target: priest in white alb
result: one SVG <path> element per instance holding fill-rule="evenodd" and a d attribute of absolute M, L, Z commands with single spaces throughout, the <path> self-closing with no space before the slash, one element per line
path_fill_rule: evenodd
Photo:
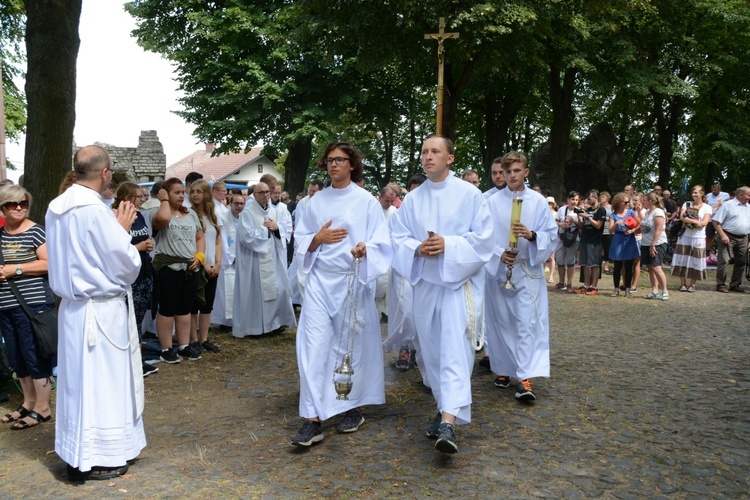
<path fill-rule="evenodd" d="M 449 166 L 454 162 L 454 146 L 450 140 L 441 136 L 432 136 L 425 141 L 422 151 L 422 166 L 429 180 L 410 193 L 392 219 L 392 236 L 395 252 L 393 268 L 413 284 L 413 314 L 426 371 L 439 412 L 427 432 L 428 437 L 436 439 L 435 449 L 444 453 L 455 453 L 458 449 L 455 436 L 455 425 L 470 423 L 472 398 L 470 380 L 474 359 L 474 340 L 481 337 L 482 308 L 484 289 L 484 266 L 491 256 L 494 240 L 490 216 L 481 192 L 471 184 L 456 178 Z"/>
<path fill-rule="evenodd" d="M 557 225 L 545 197 L 525 185 L 525 179 L 529 172 L 524 154 L 510 151 L 501 161 L 507 186 L 487 200 L 495 229 L 496 244 L 492 259 L 487 265 L 486 304 L 487 351 L 491 369 L 496 374 L 495 385 L 502 388 L 511 386 L 511 377 L 518 380 L 515 396 L 520 402 L 530 402 L 536 399 L 529 380 L 534 377 L 550 377 L 548 296 L 543 265 L 554 251 L 558 240 Z M 516 196 L 522 198 L 520 222 L 511 229 L 511 213 L 513 200 Z M 508 252 L 510 229 L 516 233 L 518 239 L 517 253 Z M 505 282 L 509 263 L 513 265 L 512 276 L 513 290 L 500 286 Z"/>
<path fill-rule="evenodd" d="M 211 314 L 212 322 L 226 328 L 233 326 L 234 290 L 236 274 L 236 239 L 239 217 L 245 206 L 245 198 L 240 194 L 234 194 L 229 197 L 229 210 L 222 216 L 223 222 L 221 234 L 222 242 L 222 268 L 218 278 L 213 310 Z"/>
<path fill-rule="evenodd" d="M 345 413 L 336 430 L 341 433 L 356 432 L 364 422 L 361 406 L 385 403 L 383 354 L 381 344 L 381 333 L 371 283 L 388 271 L 393 256 L 389 233 L 380 205 L 374 197 L 354 183 L 363 179 L 363 166 L 361 154 L 347 142 L 335 142 L 328 145 L 318 163 L 318 168 L 326 168 L 333 184 L 311 199 L 298 223 L 296 233 L 298 266 L 306 275 L 305 293 L 297 335 L 297 356 L 300 380 L 299 414 L 304 420 L 303 426 L 292 440 L 293 445 L 308 446 L 323 439 L 321 421 L 338 414 Z M 334 371 L 346 353 L 351 354 L 353 371 L 351 392 L 346 400 L 337 400 L 333 382 Z M 361 328 L 351 333 L 346 317 L 353 309 L 361 320 Z M 355 258 L 362 258 L 358 275 L 353 264 Z M 354 334 L 353 345 L 349 343 L 350 334 Z"/>
<path fill-rule="evenodd" d="M 279 217 L 277 208 L 270 203 L 270 191 L 267 184 L 260 182 L 255 187 L 253 195 L 247 199 L 245 207 L 240 215 L 236 238 L 236 275 L 235 280 L 232 335 L 236 337 L 259 336 L 281 331 L 284 327 L 297 325 L 291 299 L 291 292 L 286 271 L 286 229 L 278 224 Z"/>
<path fill-rule="evenodd" d="M 55 451 L 68 465 L 68 480 L 112 479 L 128 471 L 128 462 L 138 456 L 146 444 L 142 418 L 144 403 L 142 364 L 130 286 L 139 274 L 141 262 L 138 250 L 131 244 L 130 227 L 135 220 L 136 208 L 125 200 L 115 212 L 104 204 L 100 194 L 111 183 L 113 163 L 106 151 L 98 146 L 86 146 L 74 155 L 76 183 L 50 203 L 46 218 L 50 286 L 62 300 L 59 311 L 58 378 L 55 435 Z"/>

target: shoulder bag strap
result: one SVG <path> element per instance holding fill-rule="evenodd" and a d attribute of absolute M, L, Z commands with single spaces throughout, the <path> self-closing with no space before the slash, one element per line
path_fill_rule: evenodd
<path fill-rule="evenodd" d="M 23 298 L 14 280 L 7 280 L 12 292 L 21 306 L 29 317 L 33 317 L 33 314 L 25 300 Z M 2 235 L 5 233 L 4 228 L 0 228 L 0 265 L 5 265 L 4 256 L 2 252 Z"/>

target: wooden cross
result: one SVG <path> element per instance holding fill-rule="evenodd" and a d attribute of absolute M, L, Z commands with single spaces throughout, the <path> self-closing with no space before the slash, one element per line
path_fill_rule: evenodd
<path fill-rule="evenodd" d="M 442 114 L 443 108 L 444 78 L 444 50 L 443 41 L 452 38 L 459 38 L 459 33 L 444 33 L 445 24 L 443 16 L 439 20 L 439 29 L 438 33 L 428 34 L 424 34 L 424 39 L 433 39 L 438 41 L 438 86 L 437 107 L 436 130 L 436 134 L 442 135 Z"/>

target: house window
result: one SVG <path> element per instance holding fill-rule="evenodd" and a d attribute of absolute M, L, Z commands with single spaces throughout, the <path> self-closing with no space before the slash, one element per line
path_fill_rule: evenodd
<path fill-rule="evenodd" d="M 258 164 L 258 173 L 263 173 L 263 166 L 262 164 Z"/>

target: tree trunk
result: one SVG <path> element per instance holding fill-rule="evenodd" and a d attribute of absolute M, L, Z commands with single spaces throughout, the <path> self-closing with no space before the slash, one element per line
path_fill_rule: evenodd
<path fill-rule="evenodd" d="M 26 28 L 27 75 L 25 89 L 27 100 L 28 117 L 25 147 L 25 187 L 36 197 L 28 218 L 43 224 L 48 203 L 57 196 L 60 183 L 72 166 L 73 133 L 75 124 L 76 64 L 80 41 L 78 33 L 82 0 L 31 0 L 25 2 L 27 19 Z M 103 115 L 102 120 L 113 119 Z"/>
<path fill-rule="evenodd" d="M 550 170 L 547 176 L 539 182 L 543 187 L 550 190 L 555 198 L 559 200 L 565 200 L 565 172 L 566 164 L 570 157 L 570 134 L 574 118 L 574 114 L 572 106 L 577 72 L 576 68 L 569 68 L 564 71 L 561 82 L 561 68 L 553 64 L 548 75 L 548 81 L 550 100 L 552 111 L 552 126 L 550 132 Z"/>
<path fill-rule="evenodd" d="M 297 193 L 304 192 L 307 174 L 308 169 L 312 155 L 312 138 L 308 137 L 299 139 L 289 147 L 288 154 L 285 160 L 285 171 L 284 188 L 289 194 L 291 199 L 294 200 Z"/>
<path fill-rule="evenodd" d="M 473 62 L 469 62 L 462 67 L 459 75 L 454 79 L 452 76 L 452 65 L 446 62 L 445 69 L 444 96 L 443 121 L 442 119 L 443 126 L 442 135 L 456 142 L 456 131 L 458 108 L 462 94 L 469 82 L 475 66 Z"/>
<path fill-rule="evenodd" d="M 518 98 L 516 94 L 506 93 L 499 102 L 495 96 L 488 93 L 485 97 L 485 132 L 483 156 L 487 186 L 492 187 L 491 176 L 491 167 L 494 159 L 506 153 L 505 148 L 508 141 L 510 127 L 523 106 L 524 101 Z"/>
<path fill-rule="evenodd" d="M 656 120 L 657 142 L 659 154 L 658 163 L 658 171 L 659 169 L 657 184 L 661 186 L 669 186 L 671 178 L 671 170 L 674 153 L 674 147 L 677 141 L 679 121 L 682 111 L 682 98 L 678 96 L 672 96 L 668 103 L 668 111 L 665 112 L 663 100 L 660 95 L 654 94 L 654 111 Z"/>

